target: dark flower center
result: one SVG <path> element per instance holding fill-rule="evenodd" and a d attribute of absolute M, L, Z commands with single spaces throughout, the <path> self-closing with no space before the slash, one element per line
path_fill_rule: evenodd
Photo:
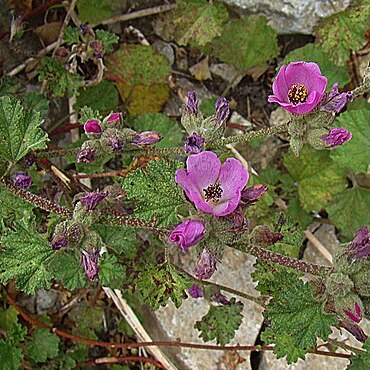
<path fill-rule="evenodd" d="M 288 96 L 289 100 L 293 105 L 297 105 L 297 104 L 306 102 L 307 101 L 308 93 L 307 89 L 304 84 L 293 84 L 289 90 L 288 91 Z"/>
<path fill-rule="evenodd" d="M 218 182 L 214 184 L 210 184 L 207 188 L 203 189 L 203 190 L 205 197 L 206 202 L 208 202 L 212 199 L 215 203 L 216 202 L 221 198 L 223 191 L 223 190 Z"/>

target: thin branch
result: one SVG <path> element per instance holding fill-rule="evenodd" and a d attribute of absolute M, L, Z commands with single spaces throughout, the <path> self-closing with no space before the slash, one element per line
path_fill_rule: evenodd
<path fill-rule="evenodd" d="M 154 365 L 158 368 L 163 369 L 165 369 L 161 363 L 153 359 L 147 357 L 141 356 L 125 356 L 121 357 L 106 357 L 94 359 L 95 360 L 86 361 L 78 365 L 78 367 L 84 366 L 88 366 L 104 364 L 112 364 L 124 362 L 140 362 L 149 363 Z"/>
<path fill-rule="evenodd" d="M 72 155 L 77 155 L 81 149 L 79 148 L 73 148 L 71 149 L 61 149 L 49 150 L 51 149 L 44 150 L 40 150 L 35 152 L 36 157 L 41 158 L 47 158 L 62 157 Z"/>
<path fill-rule="evenodd" d="M 189 343 L 174 341 L 160 341 L 129 343 L 112 343 L 94 340 L 73 335 L 36 320 L 31 317 L 21 308 L 18 305 L 8 292 L 3 288 L 6 294 L 6 297 L 10 305 L 12 305 L 27 322 L 34 326 L 42 327 L 51 331 L 59 336 L 73 341 L 110 349 L 115 348 L 133 348 L 157 346 L 170 347 L 177 347 L 199 349 L 207 350 L 230 351 L 242 350 L 249 351 L 263 351 L 267 350 L 270 351 L 274 350 L 274 346 L 246 345 L 224 346 L 194 343 Z M 352 356 L 348 354 L 339 353 L 327 351 L 314 350 L 308 352 L 313 354 L 350 359 Z"/>
<path fill-rule="evenodd" d="M 305 230 L 304 233 L 308 240 L 310 241 L 314 248 L 316 248 L 330 263 L 331 265 L 333 262 L 333 258 L 331 254 L 325 247 L 315 236 L 311 231 L 307 230 Z"/>

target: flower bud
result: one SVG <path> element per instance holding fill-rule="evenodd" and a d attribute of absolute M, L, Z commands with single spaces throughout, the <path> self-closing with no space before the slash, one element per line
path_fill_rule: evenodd
<path fill-rule="evenodd" d="M 108 196 L 108 192 L 92 192 L 80 198 L 80 201 L 86 209 L 90 211 L 95 209 L 99 204 L 102 200 Z"/>
<path fill-rule="evenodd" d="M 340 326 L 344 328 L 348 331 L 353 335 L 354 335 L 357 340 L 361 342 L 365 342 L 366 341 L 368 337 L 364 332 L 361 327 L 353 323 L 351 324 L 344 320 L 340 322 Z"/>
<path fill-rule="evenodd" d="M 185 142 L 184 151 L 188 153 L 197 154 L 201 152 L 203 148 L 205 140 L 202 136 L 193 133 L 193 134 L 187 137 Z"/>
<path fill-rule="evenodd" d="M 77 162 L 80 163 L 85 163 L 87 164 L 92 162 L 95 161 L 96 157 L 96 149 L 88 146 L 86 146 L 86 147 L 80 150 L 80 151 L 77 155 Z"/>
<path fill-rule="evenodd" d="M 82 264 L 84 268 L 89 281 L 96 281 L 98 277 L 99 269 L 98 260 L 99 262 L 100 255 L 99 250 L 94 250 L 91 246 L 88 251 L 81 249 Z"/>
<path fill-rule="evenodd" d="M 351 319 L 353 322 L 358 323 L 362 320 L 362 311 L 358 303 L 356 303 L 355 302 L 354 307 L 352 310 L 346 309 L 343 310 L 347 317 Z"/>
<path fill-rule="evenodd" d="M 264 225 L 259 225 L 254 228 L 252 232 L 250 237 L 251 243 L 260 246 L 268 246 L 272 245 L 281 240 L 284 236 L 281 234 L 276 232 L 276 233 L 270 230 L 268 226 Z"/>
<path fill-rule="evenodd" d="M 141 145 L 150 145 L 155 144 L 162 140 L 162 138 L 159 133 L 158 133 L 154 131 L 145 131 L 147 132 L 142 132 L 137 134 L 132 140 L 133 145 L 134 144 Z"/>
<path fill-rule="evenodd" d="M 343 297 L 341 296 L 334 296 L 334 303 L 335 309 L 337 313 L 342 319 L 350 324 L 359 323 L 362 319 L 363 311 L 364 311 L 362 302 L 359 296 L 351 292 Z"/>
<path fill-rule="evenodd" d="M 86 134 L 97 134 L 101 133 L 102 129 L 101 131 L 100 122 L 97 120 L 88 120 L 84 125 L 84 130 Z"/>
<path fill-rule="evenodd" d="M 233 227 L 232 225 L 232 230 L 239 232 L 244 231 L 248 228 L 248 221 L 245 217 L 244 212 L 244 208 L 239 205 L 235 210 L 235 211 L 231 213 L 228 217 L 232 221 Z"/>
<path fill-rule="evenodd" d="M 223 305 L 229 305 L 231 304 L 229 300 L 228 300 L 226 296 L 219 292 L 218 293 L 212 296 L 211 299 L 213 301 L 219 303 Z"/>
<path fill-rule="evenodd" d="M 24 158 L 24 163 L 26 167 L 30 167 L 35 163 L 37 162 L 37 157 L 31 152 L 27 154 Z"/>
<path fill-rule="evenodd" d="M 105 130 L 104 131 L 100 141 L 102 145 L 106 150 L 115 152 L 123 149 L 126 143 L 128 142 L 127 139 L 122 131 L 114 128 L 109 128 Z"/>
<path fill-rule="evenodd" d="M 338 82 L 334 83 L 327 97 L 322 105 L 320 109 L 321 111 L 325 111 L 333 114 L 338 113 L 343 109 L 347 102 L 353 98 L 353 92 L 351 91 L 340 93 L 339 94 L 338 86 Z"/>
<path fill-rule="evenodd" d="M 353 257 L 356 258 L 360 258 L 367 257 L 370 253 L 370 231 L 367 227 L 363 227 L 358 230 L 357 231 L 353 240 L 351 244 L 350 245 L 351 250 L 352 248 Z"/>
<path fill-rule="evenodd" d="M 187 96 L 187 100 L 186 109 L 190 114 L 197 114 L 198 112 L 198 102 L 197 98 L 196 93 L 195 91 L 189 91 Z"/>
<path fill-rule="evenodd" d="M 186 220 L 177 226 L 171 233 L 168 240 L 172 243 L 178 244 L 183 252 L 184 252 L 192 246 L 199 242 L 203 237 L 205 229 L 204 223 L 202 221 L 192 220 Z"/>
<path fill-rule="evenodd" d="M 93 40 L 89 43 L 89 47 L 92 49 L 93 53 L 93 56 L 97 58 L 102 58 L 104 53 L 105 47 L 103 43 L 97 40 Z"/>
<path fill-rule="evenodd" d="M 94 31 L 92 29 L 89 25 L 88 23 L 84 23 L 80 25 L 80 28 L 82 35 L 86 37 L 86 36 L 95 37 Z"/>
<path fill-rule="evenodd" d="M 28 175 L 23 173 L 17 173 L 14 179 L 14 186 L 18 188 L 28 189 L 30 188 L 32 184 L 32 180 L 31 176 Z"/>
<path fill-rule="evenodd" d="M 334 128 L 330 130 L 329 134 L 321 137 L 322 140 L 328 145 L 332 147 L 338 146 L 350 140 L 351 140 L 352 136 L 351 132 L 342 128 Z"/>
<path fill-rule="evenodd" d="M 268 191 L 268 187 L 266 185 L 262 184 L 257 184 L 245 189 L 241 192 L 241 201 L 245 203 L 248 206 L 256 202 Z"/>
<path fill-rule="evenodd" d="M 226 124 L 228 118 L 230 114 L 229 102 L 226 98 L 222 97 L 217 99 L 215 105 L 215 112 L 216 120 L 217 124 L 216 129 L 225 124 Z"/>
<path fill-rule="evenodd" d="M 54 250 L 58 250 L 66 246 L 67 246 L 68 242 L 67 238 L 63 236 L 59 235 L 61 236 L 58 236 L 54 237 L 51 243 L 52 247 Z"/>
<path fill-rule="evenodd" d="M 120 126 L 123 122 L 123 120 L 122 113 L 118 112 L 114 113 L 113 113 L 106 119 L 105 123 L 106 122 L 108 126 L 116 126 L 116 127 Z"/>
<path fill-rule="evenodd" d="M 189 288 L 188 293 L 194 298 L 202 298 L 204 295 L 203 291 L 200 289 L 198 285 L 194 284 Z"/>
<path fill-rule="evenodd" d="M 213 275 L 216 270 L 216 259 L 214 255 L 210 253 L 207 249 L 203 249 L 201 256 L 195 267 L 195 270 L 194 270 L 196 278 L 200 280 L 207 279 L 208 279 Z"/>

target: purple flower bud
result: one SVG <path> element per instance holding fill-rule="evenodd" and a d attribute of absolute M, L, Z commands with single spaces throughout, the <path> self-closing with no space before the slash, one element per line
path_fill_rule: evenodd
<path fill-rule="evenodd" d="M 58 250 L 62 248 L 63 247 L 67 246 L 68 242 L 67 238 L 59 235 L 54 238 L 53 239 L 51 243 L 54 250 Z"/>
<path fill-rule="evenodd" d="M 345 321 L 341 321 L 340 324 L 340 326 L 344 328 L 354 335 L 357 340 L 361 342 L 365 342 L 368 338 L 368 337 L 364 332 L 358 325 L 354 324 L 352 324 L 352 325 Z"/>
<path fill-rule="evenodd" d="M 184 151 L 188 153 L 197 154 L 201 152 L 204 145 L 205 139 L 201 136 L 196 134 L 192 134 L 186 138 L 184 149 Z"/>
<path fill-rule="evenodd" d="M 239 205 L 234 212 L 229 215 L 228 218 L 231 219 L 232 223 L 233 223 L 232 230 L 237 231 L 241 231 L 246 230 L 248 226 L 248 222 L 244 215 L 244 210 L 242 209 L 244 208 Z"/>
<path fill-rule="evenodd" d="M 189 288 L 188 293 L 194 298 L 202 298 L 204 295 L 203 291 L 200 289 L 198 285 L 194 284 Z"/>
<path fill-rule="evenodd" d="M 94 36 L 94 34 L 88 23 L 84 23 L 80 25 L 80 29 L 82 33 L 83 36 L 85 36 L 89 35 Z"/>
<path fill-rule="evenodd" d="M 15 187 L 20 188 L 28 189 L 30 188 L 32 184 L 32 180 L 31 176 L 28 175 L 23 173 L 17 173 L 14 179 L 14 183 Z"/>
<path fill-rule="evenodd" d="M 264 225 L 260 225 L 255 227 L 251 234 L 251 243 L 260 246 L 269 246 L 274 244 L 281 240 L 284 236 L 280 233 L 271 231 L 268 226 Z"/>
<path fill-rule="evenodd" d="M 257 184 L 245 189 L 241 192 L 241 200 L 246 204 L 244 205 L 249 205 L 254 203 L 260 199 L 268 190 L 268 186 L 261 184 Z"/>
<path fill-rule="evenodd" d="M 200 280 L 207 279 L 209 279 L 213 274 L 216 270 L 216 259 L 214 255 L 210 253 L 207 249 L 203 249 L 201 256 L 195 267 L 195 270 L 194 270 L 196 278 Z"/>
<path fill-rule="evenodd" d="M 101 131 L 100 122 L 97 120 L 88 120 L 84 125 L 84 129 L 86 134 L 97 134 L 101 133 L 102 129 Z"/>
<path fill-rule="evenodd" d="M 83 149 L 77 154 L 77 162 L 80 163 L 88 163 L 86 164 L 93 162 L 95 159 L 96 149 L 87 146 Z"/>
<path fill-rule="evenodd" d="M 342 128 L 334 128 L 330 130 L 329 134 L 325 135 L 320 138 L 328 145 L 332 147 L 338 146 L 350 140 L 351 140 L 352 136 L 351 132 Z"/>
<path fill-rule="evenodd" d="M 220 293 L 217 293 L 211 297 L 212 301 L 219 303 L 223 305 L 230 305 L 230 301 L 224 295 Z"/>
<path fill-rule="evenodd" d="M 225 124 L 226 124 L 228 118 L 230 113 L 229 103 L 227 99 L 223 97 L 217 99 L 215 105 L 215 113 L 217 125 L 216 128 L 217 128 Z"/>
<path fill-rule="evenodd" d="M 92 248 L 90 248 L 88 252 L 84 250 L 81 250 L 82 258 L 82 264 L 85 270 L 86 274 L 90 282 L 97 280 L 98 276 L 99 268 L 98 262 L 100 257 L 99 251 Z"/>
<path fill-rule="evenodd" d="M 177 226 L 171 233 L 168 240 L 172 243 L 178 244 L 183 252 L 184 252 L 189 248 L 199 242 L 203 237 L 205 229 L 205 225 L 202 221 L 192 220 L 186 220 Z"/>
<path fill-rule="evenodd" d="M 114 151 L 122 150 L 124 146 L 122 139 L 117 136 L 111 136 L 108 140 L 108 144 L 112 149 Z"/>
<path fill-rule="evenodd" d="M 138 134 L 132 139 L 132 143 L 134 144 L 141 145 L 150 145 L 158 143 L 162 138 L 159 133 L 158 133 L 154 131 L 147 131 Z"/>
<path fill-rule="evenodd" d="M 351 244 L 351 247 L 354 258 L 360 258 L 367 257 L 370 253 L 370 232 L 368 228 L 367 227 L 363 227 L 358 230 L 357 231 L 353 240 Z"/>
<path fill-rule="evenodd" d="M 95 209 L 99 204 L 102 200 L 108 196 L 108 192 L 92 192 L 80 198 L 80 201 L 86 209 L 90 211 Z"/>
<path fill-rule="evenodd" d="M 189 91 L 187 97 L 187 103 L 186 108 L 189 113 L 193 114 L 197 114 L 198 112 L 198 102 L 197 98 L 196 93 L 195 91 Z"/>
<path fill-rule="evenodd" d="M 349 310 L 345 309 L 343 310 L 344 312 L 353 322 L 358 323 L 362 320 L 362 314 L 360 306 L 356 303 L 355 303 L 354 307 L 355 311 L 354 313 Z"/>
<path fill-rule="evenodd" d="M 338 82 L 336 82 L 332 87 L 325 101 L 321 107 L 320 110 L 335 114 L 335 113 L 339 113 L 344 107 L 346 105 L 347 101 L 352 99 L 353 97 L 353 92 L 351 91 L 340 93 L 339 94 L 338 86 Z"/>
<path fill-rule="evenodd" d="M 117 112 L 110 115 L 106 122 L 107 123 L 111 125 L 119 125 L 123 123 L 122 113 Z"/>
<path fill-rule="evenodd" d="M 105 48 L 104 44 L 97 40 L 92 40 L 89 45 L 93 50 L 93 56 L 97 58 L 102 58 L 102 57 L 104 53 Z"/>

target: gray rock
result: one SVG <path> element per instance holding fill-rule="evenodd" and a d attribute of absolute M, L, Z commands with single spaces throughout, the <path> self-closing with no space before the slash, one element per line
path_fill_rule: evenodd
<path fill-rule="evenodd" d="M 349 4 L 351 0 L 262 0 L 224 0 L 225 3 L 232 5 L 244 10 L 245 14 L 254 14 L 265 15 L 268 19 L 271 26 L 276 29 L 278 33 L 282 34 L 299 33 L 308 34 L 312 33 L 313 28 L 319 19 L 326 17 L 345 9 Z"/>

